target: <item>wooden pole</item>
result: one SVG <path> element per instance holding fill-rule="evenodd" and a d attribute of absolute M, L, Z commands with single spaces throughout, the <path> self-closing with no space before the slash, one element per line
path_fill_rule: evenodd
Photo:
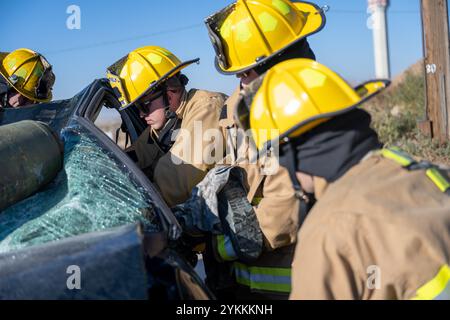
<path fill-rule="evenodd" d="M 450 140 L 450 56 L 449 35 L 448 12 L 448 5 L 447 0 L 421 0 L 423 35 L 424 56 L 426 72 L 426 111 L 427 119 L 419 125 L 422 131 L 427 134 L 431 134 L 431 137 L 437 139 L 442 143 Z"/>

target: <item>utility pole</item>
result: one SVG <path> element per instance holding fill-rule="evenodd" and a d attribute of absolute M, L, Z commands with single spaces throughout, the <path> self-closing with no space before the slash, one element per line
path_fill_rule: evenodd
<path fill-rule="evenodd" d="M 368 8 L 372 15 L 373 23 L 372 27 L 373 33 L 374 52 L 375 62 L 376 78 L 381 79 L 390 79 L 389 47 L 388 46 L 387 27 L 386 10 L 389 4 L 387 0 L 368 0 Z"/>
<path fill-rule="evenodd" d="M 426 78 L 426 120 L 418 125 L 423 132 L 438 140 L 442 143 L 448 141 L 450 137 L 450 56 L 449 34 L 448 13 L 448 5 L 447 0 L 421 0 L 421 6 L 423 33 L 423 41 Z"/>

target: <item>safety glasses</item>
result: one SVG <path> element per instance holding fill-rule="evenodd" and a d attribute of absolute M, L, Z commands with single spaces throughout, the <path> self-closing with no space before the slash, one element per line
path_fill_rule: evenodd
<path fill-rule="evenodd" d="M 163 96 L 164 92 L 163 90 L 158 90 L 160 91 L 153 92 L 142 97 L 139 102 L 136 103 L 137 106 L 139 110 L 143 113 L 147 115 L 150 114 L 152 102 Z"/>

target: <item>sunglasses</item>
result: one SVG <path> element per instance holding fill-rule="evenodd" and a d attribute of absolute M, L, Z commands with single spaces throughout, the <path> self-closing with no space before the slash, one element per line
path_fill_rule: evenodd
<path fill-rule="evenodd" d="M 158 92 L 153 92 L 141 98 L 141 101 L 138 103 L 137 104 L 138 109 L 143 113 L 147 115 L 150 114 L 151 110 L 151 106 L 153 102 L 162 96 L 164 92 L 162 91 L 156 91 Z"/>

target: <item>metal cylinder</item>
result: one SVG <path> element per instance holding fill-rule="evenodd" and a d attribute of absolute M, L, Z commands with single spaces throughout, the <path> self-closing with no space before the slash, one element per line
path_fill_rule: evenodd
<path fill-rule="evenodd" d="M 55 135 L 47 124 L 35 121 L 27 120 L 11 124 L 0 126 L 0 211 L 26 198 L 35 193 L 54 179 L 63 166 L 63 147 L 59 138 Z"/>

